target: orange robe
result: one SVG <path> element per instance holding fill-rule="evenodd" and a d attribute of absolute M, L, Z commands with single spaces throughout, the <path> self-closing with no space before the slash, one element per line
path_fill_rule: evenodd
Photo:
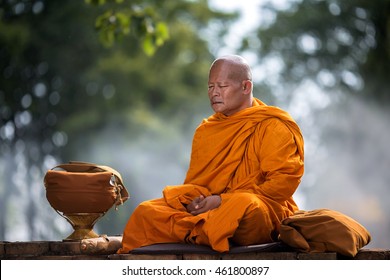
<path fill-rule="evenodd" d="M 298 209 L 292 197 L 299 184 L 304 171 L 303 137 L 298 126 L 288 113 L 276 107 L 268 106 L 254 98 L 253 106 L 230 116 L 217 113 L 202 122 L 194 133 L 190 165 L 183 185 L 167 186 L 163 191 L 163 197 L 141 203 L 133 212 L 124 230 L 122 244 L 117 253 L 126 253 L 135 248 L 158 243 L 184 242 L 211 246 L 215 251 L 224 252 L 229 251 L 229 243 L 233 242 L 240 245 L 258 244 L 276 241 L 281 220 L 289 216 Z M 213 194 L 221 195 L 221 205 L 217 208 L 198 215 L 193 215 L 187 212 L 184 206 L 200 195 L 208 196 Z"/>

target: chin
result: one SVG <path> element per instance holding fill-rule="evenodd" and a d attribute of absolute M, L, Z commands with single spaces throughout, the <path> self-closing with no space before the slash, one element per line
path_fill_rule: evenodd
<path fill-rule="evenodd" d="M 219 104 L 215 104 L 211 106 L 213 110 L 217 113 L 220 113 L 224 111 Z"/>

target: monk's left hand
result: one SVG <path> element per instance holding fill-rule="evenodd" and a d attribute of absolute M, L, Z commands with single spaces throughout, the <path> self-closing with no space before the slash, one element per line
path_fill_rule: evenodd
<path fill-rule="evenodd" d="M 208 211 L 216 208 L 220 206 L 221 202 L 221 197 L 218 195 L 213 195 L 205 197 L 199 201 L 196 205 L 195 209 L 189 212 L 193 215 L 197 215 Z"/>

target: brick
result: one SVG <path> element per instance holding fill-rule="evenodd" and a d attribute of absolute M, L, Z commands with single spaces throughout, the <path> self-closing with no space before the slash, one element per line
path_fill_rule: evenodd
<path fill-rule="evenodd" d="M 56 242 L 50 242 L 50 253 L 56 255 L 81 255 L 82 253 L 80 247 L 80 241 L 69 241 L 63 242 L 60 241 Z"/>
<path fill-rule="evenodd" d="M 358 253 L 354 258 L 356 260 L 390 260 L 390 249 L 361 249 Z"/>
<path fill-rule="evenodd" d="M 72 260 L 105 260 L 107 259 L 107 255 L 77 255 L 73 256 Z"/>
<path fill-rule="evenodd" d="M 37 256 L 49 253 L 49 242 L 41 241 L 43 242 L 37 241 L 33 242 L 16 242 L 6 243 L 5 246 L 5 251 L 6 255 L 9 255 L 22 256 L 24 255 Z"/>
<path fill-rule="evenodd" d="M 183 260 L 220 260 L 221 258 L 222 257 L 218 254 L 184 254 L 182 255 L 178 255 L 178 257 L 181 256 Z"/>
<path fill-rule="evenodd" d="M 110 255 L 110 259 L 125 260 L 178 260 L 182 258 L 175 255 L 168 255 L 158 254 L 154 255 L 138 254 L 116 254 L 114 255 Z"/>
<path fill-rule="evenodd" d="M 251 253 L 233 254 L 227 254 L 222 257 L 223 260 L 235 260 L 233 259 L 240 260 L 247 260 L 251 259 L 258 260 L 296 260 L 297 258 L 297 253 L 293 252 L 259 252 L 255 253 Z"/>
<path fill-rule="evenodd" d="M 3 242 L 0 242 L 0 257 L 4 255 L 5 255 L 5 244 L 7 243 Z"/>
<path fill-rule="evenodd" d="M 298 253 L 297 255 L 297 259 L 300 260 L 338 260 L 337 253 L 329 252 L 331 253 Z"/>
<path fill-rule="evenodd" d="M 43 256 L 31 257 L 27 259 L 42 260 L 106 260 L 107 258 L 107 256 L 99 255 L 100 256 L 82 255 L 41 255 Z"/>
<path fill-rule="evenodd" d="M 41 255 L 43 256 L 39 256 L 34 258 L 30 258 L 30 259 L 39 260 L 73 260 L 74 258 L 74 256 L 70 255 L 66 256 L 50 255 Z"/>
<path fill-rule="evenodd" d="M 257 255 L 256 253 L 238 253 L 236 254 L 225 254 L 221 255 L 221 259 L 224 260 L 241 260 L 256 259 Z"/>

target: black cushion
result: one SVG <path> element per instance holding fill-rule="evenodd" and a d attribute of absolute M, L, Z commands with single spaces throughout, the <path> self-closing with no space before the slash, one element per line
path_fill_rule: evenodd
<path fill-rule="evenodd" d="M 219 254 L 219 252 L 215 251 L 209 246 L 188 244 L 180 243 L 161 243 L 159 244 L 155 244 L 138 248 L 131 251 L 132 254 Z M 272 252 L 289 251 L 289 248 L 281 242 L 275 242 L 271 243 L 261 244 L 245 246 L 232 245 L 227 253 L 228 254 L 244 253 L 253 252 Z"/>

